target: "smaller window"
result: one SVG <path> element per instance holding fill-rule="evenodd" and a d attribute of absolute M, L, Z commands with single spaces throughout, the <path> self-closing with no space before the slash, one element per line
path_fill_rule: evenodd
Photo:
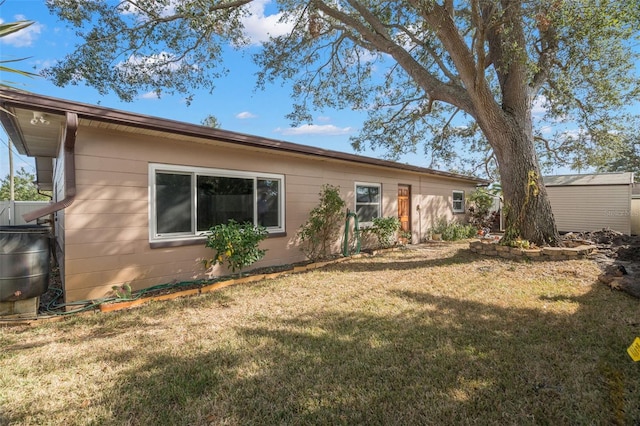
<path fill-rule="evenodd" d="M 453 194 L 453 200 L 452 205 L 454 214 L 455 213 L 464 213 L 465 211 L 464 200 L 464 191 L 455 191 L 454 189 Z"/>
<path fill-rule="evenodd" d="M 381 216 L 381 203 L 382 197 L 380 184 L 362 183 L 356 183 L 355 188 L 355 207 L 358 220 L 360 225 L 371 225 L 374 219 Z"/>

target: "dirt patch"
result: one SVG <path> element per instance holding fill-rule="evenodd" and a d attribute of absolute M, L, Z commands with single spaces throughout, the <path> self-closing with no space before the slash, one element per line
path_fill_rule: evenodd
<path fill-rule="evenodd" d="M 585 240 L 590 242 L 597 246 L 598 250 L 598 255 L 596 259 L 599 263 L 603 263 L 605 267 L 616 262 L 628 262 L 630 267 L 640 268 L 640 237 L 626 235 L 619 232 L 608 229 L 604 229 L 599 231 L 565 234 L 562 238 L 568 241 L 579 240 Z"/>
<path fill-rule="evenodd" d="M 593 259 L 597 262 L 603 272 L 599 277 L 600 281 L 614 289 L 621 290 L 635 297 L 640 298 L 640 237 L 626 235 L 610 229 L 603 229 L 598 231 L 566 234 L 562 237 L 567 241 L 578 240 L 586 240 L 595 244 L 598 249 L 597 253 L 593 255 Z"/>

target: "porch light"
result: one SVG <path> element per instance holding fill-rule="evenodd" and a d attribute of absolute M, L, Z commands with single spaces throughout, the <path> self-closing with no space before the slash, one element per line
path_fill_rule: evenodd
<path fill-rule="evenodd" d="M 34 110 L 33 114 L 33 118 L 29 122 L 33 125 L 48 125 L 51 123 L 45 117 L 45 115 L 41 112 L 35 112 Z"/>

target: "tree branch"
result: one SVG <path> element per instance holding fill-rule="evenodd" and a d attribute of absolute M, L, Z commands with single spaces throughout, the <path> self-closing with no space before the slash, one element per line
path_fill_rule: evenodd
<path fill-rule="evenodd" d="M 355 30 L 363 40 L 356 37 L 351 40 L 361 46 L 364 41 L 378 50 L 392 56 L 423 90 L 428 93 L 431 99 L 444 101 L 464 110 L 475 117 L 474 106 L 466 90 L 462 87 L 453 83 L 445 83 L 434 76 L 412 57 L 410 53 L 391 39 L 384 25 L 369 11 L 363 14 L 364 6 L 355 0 L 347 0 L 362 16 L 366 16 L 367 22 L 371 28 L 341 10 L 334 9 L 324 2 L 315 0 L 314 5 L 323 13 Z"/>
<path fill-rule="evenodd" d="M 532 80 L 531 89 L 531 93 L 537 93 L 548 78 L 551 67 L 555 61 L 559 46 L 558 34 L 555 27 L 546 16 L 546 12 L 541 11 L 536 18 L 538 22 L 538 28 L 541 34 L 539 54 L 537 70 Z"/>
<path fill-rule="evenodd" d="M 449 80 L 454 83 L 459 84 L 461 79 L 448 68 L 443 60 L 442 55 L 437 54 L 437 52 L 427 43 L 422 39 L 419 38 L 413 33 L 404 25 L 395 24 L 390 26 L 392 28 L 398 29 L 408 36 L 411 41 L 425 50 L 438 66 L 438 67 Z"/>

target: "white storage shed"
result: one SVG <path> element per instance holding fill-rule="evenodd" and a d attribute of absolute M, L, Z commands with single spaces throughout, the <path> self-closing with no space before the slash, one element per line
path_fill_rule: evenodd
<path fill-rule="evenodd" d="M 631 172 L 583 174 L 547 176 L 543 178 L 551 204 L 557 227 L 560 232 L 583 232 L 599 230 L 607 228 L 629 235 L 631 234 L 631 201 L 635 175 Z"/>

